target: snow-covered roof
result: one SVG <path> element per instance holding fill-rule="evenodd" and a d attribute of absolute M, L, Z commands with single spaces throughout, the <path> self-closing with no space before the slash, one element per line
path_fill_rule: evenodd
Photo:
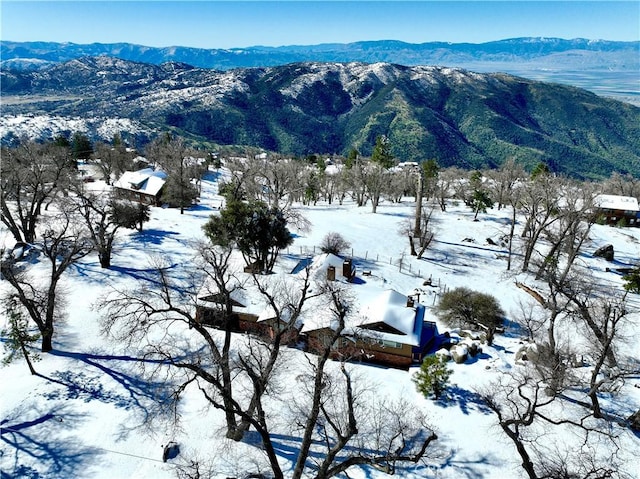
<path fill-rule="evenodd" d="M 226 286 L 230 293 L 230 297 L 234 304 L 232 308 L 234 312 L 254 315 L 259 316 L 265 309 L 264 299 L 253 290 L 251 283 L 243 284 L 237 280 L 232 280 Z M 219 295 L 219 289 L 212 281 L 208 281 L 203 286 L 198 295 L 198 305 L 211 308 L 214 305 L 219 305 L 221 299 Z"/>
<path fill-rule="evenodd" d="M 118 180 L 114 182 L 114 187 L 138 192 L 143 194 L 155 196 L 157 195 L 166 182 L 167 174 L 160 170 L 155 170 L 151 168 L 148 168 L 136 171 L 126 171 Z"/>
<path fill-rule="evenodd" d="M 640 211 L 638 199 L 634 197 L 602 194 L 595 196 L 594 203 L 596 207 L 604 209 L 622 210 L 629 211 Z"/>
<path fill-rule="evenodd" d="M 346 319 L 345 335 L 353 335 L 357 337 L 371 337 L 376 339 L 396 342 L 413 346 L 419 346 L 421 337 L 424 318 L 424 306 L 418 303 L 412 306 L 407 306 L 407 296 L 394 290 L 379 290 L 359 291 L 363 294 L 359 294 L 355 287 L 351 290 L 360 301 L 356 300 L 354 313 Z M 327 328 L 335 329 L 335 320 L 325 300 L 323 307 L 313 309 L 313 314 L 305 314 L 301 320 L 304 324 L 301 331 L 309 332 Z M 362 307 L 357 304 L 362 304 L 362 300 L 369 297 L 374 298 Z M 382 328 L 372 327 L 376 325 L 382 325 L 387 326 Z"/>
<path fill-rule="evenodd" d="M 323 283 L 327 280 L 327 269 L 331 266 L 336 268 L 335 282 L 347 289 L 353 303 L 352 311 L 345 320 L 344 336 L 368 337 L 415 346 L 420 345 L 425 310 L 424 306 L 418 303 L 408 307 L 408 296 L 391 289 L 385 289 L 372 285 L 353 285 L 342 275 L 344 259 L 334 254 L 321 254 L 314 257 L 308 265 L 311 283 L 305 304 L 296 322 L 302 332 L 309 332 L 327 328 L 336 329 L 337 321 L 329 296 L 321 292 Z M 258 322 L 271 320 L 276 316 L 272 307 L 259 292 L 252 281 L 247 281 L 242 286 L 236 285 L 231 298 L 242 306 L 234 305 L 234 311 L 256 315 Z M 293 274 L 277 273 L 259 278 L 262 282 L 269 285 L 269 291 L 279 291 L 281 295 L 291 296 L 288 300 L 293 304 L 297 301 L 296 294 L 301 290 L 306 272 L 306 268 L 295 268 Z M 207 300 L 215 302 L 216 287 L 210 284 L 204 287 L 199 297 L 200 304 L 207 306 Z M 287 321 L 287 310 L 281 310 L 281 319 Z"/>
<path fill-rule="evenodd" d="M 324 253 L 314 257 L 309 267 L 310 269 L 310 277 L 315 281 L 322 281 L 326 279 L 327 275 L 327 270 L 331 267 L 335 267 L 335 280 L 347 280 L 343 274 L 343 266 L 345 259 L 330 253 Z M 300 274 L 304 274 L 304 268 L 297 273 Z"/>
<path fill-rule="evenodd" d="M 415 346 L 420 345 L 420 337 L 422 329 L 422 323 L 424 311 L 424 307 L 417 303 L 408 307 L 408 296 L 391 289 L 384 291 L 373 300 L 361 309 L 361 314 L 365 317 L 361 327 L 366 329 L 366 326 L 377 323 L 381 323 L 398 332 L 397 334 L 387 332 L 378 334 L 384 334 L 386 340 L 387 339 Z"/>
<path fill-rule="evenodd" d="M 335 164 L 330 164 L 326 166 L 325 171 L 326 174 L 332 176 L 330 175 L 335 175 L 339 174 L 342 170 L 343 169 L 343 165 Z"/>

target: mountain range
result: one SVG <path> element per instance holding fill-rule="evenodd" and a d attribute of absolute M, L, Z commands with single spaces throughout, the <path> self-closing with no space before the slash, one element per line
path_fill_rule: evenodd
<path fill-rule="evenodd" d="M 543 160 L 555 171 L 583 177 L 603 177 L 615 171 L 640 175 L 640 108 L 578 88 L 501 73 L 480 73 L 453 67 L 354 62 L 300 62 L 277 66 L 220 70 L 197 67 L 182 62 L 146 63 L 115 58 L 105 54 L 56 63 L 34 70 L 3 68 L 1 74 L 3 111 L 0 126 L 5 142 L 19 135 L 19 129 L 6 127 L 10 118 L 48 116 L 54 118 L 127 119 L 117 124 L 135 141 L 142 143 L 156 132 L 171 129 L 201 144 L 218 145 L 244 144 L 295 155 L 346 153 L 353 147 L 368 155 L 378 135 L 387 134 L 397 159 L 411 161 L 435 158 L 443 166 L 456 165 L 471 168 L 494 167 L 513 157 L 530 167 Z M 523 50 L 522 59 L 536 56 L 523 42 L 516 42 Z M 549 52 L 537 41 L 538 52 Z"/>
<path fill-rule="evenodd" d="M 160 64 L 168 62 L 186 63 L 197 67 L 224 70 L 242 67 L 263 67 L 310 61 L 321 62 L 358 62 L 371 63 L 382 62 L 406 65 L 436 65 L 459 66 L 472 69 L 471 65 L 523 63 L 565 70 L 601 69 L 611 71 L 638 70 L 640 66 L 640 42 L 626 42 L 582 39 L 536 38 L 524 37 L 476 44 L 464 43 L 433 42 L 414 44 L 391 40 L 357 42 L 344 44 L 336 43 L 315 45 L 268 47 L 260 46 L 226 49 L 209 49 L 175 46 L 160 48 L 125 43 L 103 44 L 99 43 L 87 44 L 44 42 L 0 42 L 0 54 L 3 68 L 16 67 L 37 68 L 86 56 L 109 56 L 137 62 Z"/>
<path fill-rule="evenodd" d="M 555 82 L 584 88 L 605 95 L 640 105 L 640 41 L 628 42 L 582 39 L 568 39 L 537 37 L 523 37 L 483 43 L 460 43 L 432 42 L 415 44 L 392 40 L 271 47 L 258 46 L 226 49 L 208 49 L 177 46 L 160 48 L 126 43 L 103 44 L 99 43 L 87 44 L 44 42 L 22 42 L 0 41 L 0 68 L 6 69 L 34 70 L 86 56 L 108 56 L 133 61 L 158 65 L 168 62 L 185 63 L 196 67 L 223 70 L 237 68 L 278 66 L 299 62 L 357 62 L 370 63 L 383 62 L 410 66 L 421 65 L 435 65 L 459 67 L 478 72 L 503 72 L 538 80 Z"/>

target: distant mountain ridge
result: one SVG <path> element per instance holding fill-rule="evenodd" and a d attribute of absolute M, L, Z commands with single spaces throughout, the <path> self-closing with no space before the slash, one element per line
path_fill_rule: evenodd
<path fill-rule="evenodd" d="M 299 45 L 275 47 L 252 46 L 247 48 L 209 49 L 175 46 L 159 48 L 125 43 L 103 44 L 99 43 L 87 44 L 44 42 L 0 42 L 0 56 L 3 65 L 38 67 L 52 63 L 60 63 L 85 56 L 96 56 L 105 55 L 131 61 L 155 64 L 170 62 L 186 63 L 196 67 L 226 70 L 241 67 L 265 67 L 305 61 L 328 62 L 360 62 L 369 63 L 382 62 L 406 65 L 436 65 L 459 66 L 472 69 L 473 64 L 485 64 L 531 63 L 566 69 L 640 70 L 640 42 L 625 42 L 601 40 L 546 38 L 515 38 L 478 44 L 435 42 L 415 44 L 392 40 L 366 41 L 342 44 L 336 43 L 303 46 Z"/>
<path fill-rule="evenodd" d="M 603 177 L 615 170 L 640 176 L 640 107 L 604 98 L 582 89 L 531 80 L 500 73 L 482 74 L 459 68 L 428 66 L 406 66 L 384 63 L 303 62 L 274 67 L 237 69 L 225 71 L 197 68 L 184 63 L 147 64 L 102 56 L 81 58 L 35 71 L 2 70 L 1 75 L 3 112 L 1 128 L 5 142 L 19 135 L 16 117 L 45 115 L 69 118 L 126 118 L 139 130 L 160 132 L 168 128 L 195 141 L 221 145 L 248 145 L 295 155 L 338 153 L 345 154 L 353 147 L 369 155 L 377 135 L 384 134 L 390 138 L 393 153 L 402 161 L 419 161 L 435 158 L 441 166 L 455 165 L 469 168 L 496 167 L 511 157 L 531 167 L 543 160 L 555 171 L 583 177 Z"/>

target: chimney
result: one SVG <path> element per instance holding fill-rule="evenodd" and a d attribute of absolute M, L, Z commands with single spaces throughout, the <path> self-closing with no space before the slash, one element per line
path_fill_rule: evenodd
<path fill-rule="evenodd" d="M 342 274 L 345 278 L 351 278 L 353 273 L 352 259 L 345 259 L 343 263 L 343 267 Z"/>
<path fill-rule="evenodd" d="M 335 267 L 333 266 L 329 266 L 327 269 L 327 280 L 330 281 L 335 281 L 336 272 L 335 271 Z"/>
<path fill-rule="evenodd" d="M 407 301 L 406 306 L 409 307 L 414 307 L 415 303 L 414 297 L 412 296 L 407 296 Z"/>

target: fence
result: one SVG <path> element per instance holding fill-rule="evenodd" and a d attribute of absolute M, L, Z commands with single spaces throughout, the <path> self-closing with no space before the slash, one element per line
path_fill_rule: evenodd
<path fill-rule="evenodd" d="M 363 271 L 363 275 L 371 274 L 362 263 L 369 262 L 380 264 L 396 265 L 399 272 L 418 278 L 426 279 L 422 285 L 429 286 L 435 289 L 434 300 L 434 304 L 437 296 L 444 293 L 448 290 L 447 286 L 441 283 L 439 278 L 434 281 L 430 275 L 427 279 L 422 276 L 421 268 L 415 268 L 409 260 L 411 256 L 407 257 L 403 253 L 399 258 L 391 256 L 382 256 L 378 253 L 370 255 L 369 251 L 364 251 L 364 254 L 358 254 L 352 247 L 350 250 L 350 256 L 354 261 Z M 293 248 L 287 248 L 287 255 L 298 254 L 302 257 L 311 257 L 321 253 L 320 247 L 314 246 L 305 246 L 301 245 Z"/>

